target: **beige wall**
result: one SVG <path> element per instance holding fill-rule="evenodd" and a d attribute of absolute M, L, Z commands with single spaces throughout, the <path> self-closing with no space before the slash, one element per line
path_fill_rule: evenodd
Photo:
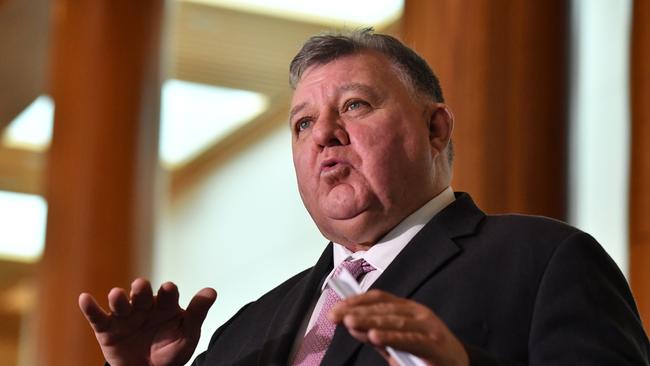
<path fill-rule="evenodd" d="M 316 262 L 327 241 L 321 236 L 302 205 L 297 189 L 291 157 L 290 134 L 286 122 L 282 121 L 273 131 L 215 169 L 181 195 L 168 202 L 163 210 L 157 242 L 154 248 L 153 285 L 158 286 L 166 280 L 172 280 L 180 287 L 181 303 L 184 307 L 195 292 L 204 287 L 215 287 L 219 296 L 204 325 L 201 341 L 196 351 L 204 351 L 214 330 L 240 308 L 298 272 L 311 266 Z"/>

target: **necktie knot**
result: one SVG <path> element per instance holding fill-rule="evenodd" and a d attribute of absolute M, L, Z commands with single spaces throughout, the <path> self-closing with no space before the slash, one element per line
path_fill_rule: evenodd
<path fill-rule="evenodd" d="M 334 273 L 333 277 L 338 277 L 343 269 L 345 269 L 358 281 L 361 276 L 375 269 L 373 266 L 363 259 L 359 259 L 357 260 L 343 261 L 337 268 Z"/>

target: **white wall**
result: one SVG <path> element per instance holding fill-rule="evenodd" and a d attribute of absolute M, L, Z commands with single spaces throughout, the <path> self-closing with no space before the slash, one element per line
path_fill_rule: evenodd
<path fill-rule="evenodd" d="M 214 287 L 218 293 L 218 298 L 206 321 L 198 351 L 204 351 L 214 330 L 243 305 L 253 300 L 294 274 L 315 264 L 327 241 L 321 236 L 302 205 L 297 189 L 291 157 L 290 136 L 286 123 L 282 127 L 214 171 L 189 192 L 185 192 L 180 200 L 168 203 L 162 215 L 159 239 L 155 247 L 153 269 L 154 287 L 167 280 L 175 282 L 180 289 L 182 306 L 186 306 L 193 293 L 204 287 Z"/>

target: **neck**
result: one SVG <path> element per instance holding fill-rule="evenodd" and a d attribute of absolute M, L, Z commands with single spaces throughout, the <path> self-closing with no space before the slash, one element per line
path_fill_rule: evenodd
<path fill-rule="evenodd" d="M 349 250 L 352 252 L 365 251 L 369 250 L 375 243 L 376 242 L 371 242 L 373 243 L 352 244 L 341 244 L 344 246 Z"/>

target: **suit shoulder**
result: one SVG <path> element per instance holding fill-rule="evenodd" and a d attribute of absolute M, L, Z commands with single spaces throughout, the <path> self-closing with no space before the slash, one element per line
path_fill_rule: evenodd
<path fill-rule="evenodd" d="M 538 243 L 542 242 L 553 243 L 559 243 L 576 234 L 588 235 L 580 230 L 566 223 L 556 219 L 540 216 L 517 214 L 504 214 L 502 215 L 488 215 L 482 223 L 480 230 L 484 233 L 510 239 L 521 240 Z"/>
<path fill-rule="evenodd" d="M 280 284 L 263 295 L 258 299 L 254 302 L 264 302 L 265 300 L 278 298 L 279 297 L 283 297 L 286 293 L 292 289 L 311 271 L 313 267 L 304 270 L 286 280 Z"/>
<path fill-rule="evenodd" d="M 482 258 L 500 258 L 529 264 L 531 269 L 548 262 L 560 247 L 573 248 L 578 251 L 596 251 L 605 253 L 599 243 L 588 234 L 564 222 L 546 217 L 514 214 L 505 215 L 487 215 L 477 228 L 475 235 L 460 240 L 459 244 L 471 253 Z"/>

